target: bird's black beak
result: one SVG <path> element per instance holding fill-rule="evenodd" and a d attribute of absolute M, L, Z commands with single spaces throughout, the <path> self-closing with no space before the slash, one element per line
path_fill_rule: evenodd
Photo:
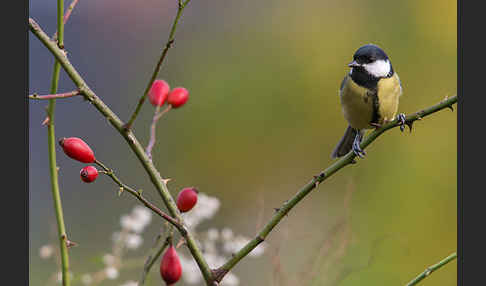
<path fill-rule="evenodd" d="M 353 61 L 347 65 L 349 66 L 347 67 L 357 67 L 362 66 L 360 64 L 355 61 Z"/>

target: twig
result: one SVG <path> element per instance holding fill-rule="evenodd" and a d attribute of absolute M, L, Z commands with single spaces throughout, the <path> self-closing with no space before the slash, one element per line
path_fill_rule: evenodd
<path fill-rule="evenodd" d="M 76 5 L 79 0 L 73 0 L 71 4 L 69 6 L 64 15 L 63 20 L 63 21 L 64 26 L 67 22 L 72 12 L 72 11 Z M 58 32 L 56 31 L 52 38 L 55 42 L 56 40 L 57 42 Z"/>
<path fill-rule="evenodd" d="M 178 22 L 182 14 L 184 9 L 191 0 L 187 0 L 184 2 L 178 0 L 178 8 L 177 13 L 171 27 L 170 33 L 167 41 L 158 61 L 155 68 L 142 96 L 139 101 L 134 112 L 130 118 L 127 124 L 124 126 L 127 130 L 131 128 L 144 102 L 149 91 L 159 72 L 160 72 L 161 66 L 166 56 L 168 51 L 172 46 L 175 40 L 175 34 Z"/>
<path fill-rule="evenodd" d="M 150 160 L 152 160 L 152 150 L 155 144 L 156 138 L 156 125 L 158 121 L 161 117 L 163 115 L 171 109 L 171 105 L 167 105 L 169 106 L 163 110 L 159 112 L 160 108 L 160 106 L 156 107 L 154 115 L 150 129 L 150 139 L 146 149 L 146 153 Z"/>
<path fill-rule="evenodd" d="M 179 231 L 184 232 L 186 231 L 182 224 L 162 211 L 143 197 L 140 192 L 135 190 L 123 183 L 117 178 L 112 169 L 110 169 L 103 164 L 99 160 L 95 160 L 95 163 L 103 169 L 104 173 L 112 179 L 121 189 L 121 191 L 127 191 L 134 196 L 148 208 L 158 215 L 163 218 L 176 227 Z"/>
<path fill-rule="evenodd" d="M 231 270 L 241 259 L 247 255 L 256 247 L 265 240 L 268 235 L 289 211 L 316 187 L 335 173 L 344 167 L 354 162 L 355 155 L 352 151 L 326 169 L 304 186 L 294 197 L 287 201 L 278 210 L 271 219 L 257 235 L 241 249 L 235 254 L 222 266 L 213 272 L 218 274 L 215 278 L 219 283 L 227 272 Z M 406 123 L 410 126 L 416 121 L 445 108 L 449 108 L 457 102 L 457 96 L 453 96 L 442 101 L 438 104 L 415 113 L 406 117 Z M 364 149 L 374 141 L 379 136 L 386 131 L 400 125 L 397 118 L 370 133 L 361 143 L 361 148 Z"/>
<path fill-rule="evenodd" d="M 44 95 L 39 95 L 35 93 L 31 95 L 29 95 L 29 99 L 42 100 L 54 99 L 67 98 L 75 96 L 80 95 L 80 91 L 78 90 L 74 90 L 76 91 L 70 91 L 72 92 L 54 94 Z"/>
<path fill-rule="evenodd" d="M 48 148 L 49 158 L 49 166 L 51 182 L 51 188 L 57 224 L 57 233 L 59 241 L 61 258 L 62 286 L 69 286 L 71 279 L 69 276 L 69 259 L 66 230 L 63 215 L 62 205 L 59 188 L 56 156 L 55 147 L 56 147 L 54 121 L 55 109 L 55 99 L 50 99 L 47 110 L 49 121 L 47 125 Z M 64 34 L 62 18 L 63 6 L 63 0 L 57 0 L 57 25 L 59 32 L 59 36 L 58 43 L 60 47 L 63 46 Z M 50 93 L 54 95 L 57 91 L 61 64 L 56 59 L 52 76 Z"/>
<path fill-rule="evenodd" d="M 433 272 L 437 270 L 443 266 L 456 258 L 457 258 L 457 253 L 455 252 L 450 255 L 439 262 L 438 263 L 428 267 L 425 271 L 420 274 L 414 279 L 405 286 L 410 286 L 418 284 L 421 280 L 425 279 L 428 276 Z"/>

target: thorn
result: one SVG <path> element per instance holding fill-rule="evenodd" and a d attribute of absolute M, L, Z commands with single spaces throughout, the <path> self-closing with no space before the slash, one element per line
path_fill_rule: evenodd
<path fill-rule="evenodd" d="M 448 107 L 453 113 L 454 110 L 452 106 L 453 105 L 449 105 Z"/>
<path fill-rule="evenodd" d="M 320 180 L 319 181 L 324 179 L 325 177 L 325 173 L 322 171 L 319 175 L 315 176 L 312 177 L 316 180 Z"/>
<path fill-rule="evenodd" d="M 282 209 L 280 208 L 274 208 L 275 213 L 276 212 L 278 212 Z M 284 215 L 286 216 L 287 217 L 288 217 L 288 213 Z"/>
<path fill-rule="evenodd" d="M 125 130 L 124 131 L 128 132 L 130 130 L 131 126 L 127 123 L 125 124 L 121 127 Z"/>
<path fill-rule="evenodd" d="M 44 126 L 49 125 L 50 121 L 50 117 L 48 116 L 43 120 L 44 121 L 40 124 Z"/>
<path fill-rule="evenodd" d="M 406 122 L 406 125 L 409 127 L 410 133 L 412 132 L 412 128 L 414 121 L 409 121 L 411 122 Z"/>
<path fill-rule="evenodd" d="M 137 189 L 137 194 L 140 195 L 141 195 L 143 191 L 144 190 L 140 189 L 138 191 Z"/>
<path fill-rule="evenodd" d="M 175 247 L 177 249 L 181 246 L 186 243 L 185 239 L 183 238 L 181 238 Z"/>
<path fill-rule="evenodd" d="M 68 240 L 66 240 L 66 244 L 67 248 L 69 248 L 74 247 L 78 245 L 78 243 Z"/>
<path fill-rule="evenodd" d="M 118 192 L 118 196 L 122 196 L 121 195 L 124 190 L 124 188 L 122 187 L 120 187 Z"/>
<path fill-rule="evenodd" d="M 152 255 L 149 255 L 145 261 L 144 264 L 144 268 L 148 268 L 147 267 L 149 263 L 152 258 Z"/>
<path fill-rule="evenodd" d="M 163 182 L 166 186 L 167 184 L 167 183 L 173 179 L 170 178 L 166 178 L 168 179 L 162 179 Z"/>
<path fill-rule="evenodd" d="M 58 165 L 56 168 L 57 173 L 58 171 L 59 173 L 60 168 Z"/>

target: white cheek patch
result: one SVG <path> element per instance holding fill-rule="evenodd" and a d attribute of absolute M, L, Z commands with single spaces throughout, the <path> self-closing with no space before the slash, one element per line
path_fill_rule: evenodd
<path fill-rule="evenodd" d="M 378 60 L 371 63 L 363 65 L 367 71 L 367 72 L 376 77 L 384 77 L 388 75 L 391 69 L 391 68 L 390 64 L 388 60 Z"/>

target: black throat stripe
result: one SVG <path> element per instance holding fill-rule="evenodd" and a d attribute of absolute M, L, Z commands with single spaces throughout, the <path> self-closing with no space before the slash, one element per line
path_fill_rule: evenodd
<path fill-rule="evenodd" d="M 379 101 L 378 92 L 376 88 L 372 90 L 370 90 L 368 91 L 368 95 L 371 97 L 373 106 L 373 111 L 371 123 L 376 123 L 378 124 L 380 120 L 379 107 Z"/>

